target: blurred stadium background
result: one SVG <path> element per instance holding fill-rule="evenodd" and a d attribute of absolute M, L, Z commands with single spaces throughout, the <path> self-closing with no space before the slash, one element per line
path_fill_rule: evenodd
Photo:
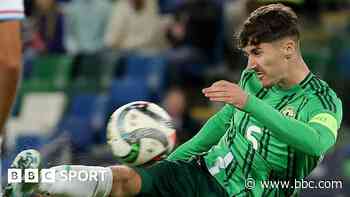
<path fill-rule="evenodd" d="M 49 166 L 65 163 L 105 166 L 116 163 L 105 143 L 105 128 L 109 115 L 119 106 L 135 100 L 147 100 L 157 103 L 166 108 L 175 121 L 179 145 L 195 134 L 206 119 L 220 108 L 220 104 L 208 102 L 201 94 L 201 89 L 219 79 L 237 80 L 246 62 L 245 57 L 234 47 L 233 38 L 235 32 L 248 13 L 264 3 L 282 2 L 294 8 L 302 21 L 302 49 L 304 58 L 313 71 L 330 84 L 342 99 L 344 108 L 343 122 L 336 147 L 330 151 L 322 163 L 311 175 L 309 179 L 322 180 L 343 180 L 343 189 L 305 190 L 302 196 L 350 196 L 350 158 L 349 131 L 350 115 L 346 107 L 350 104 L 350 0 L 290 0 L 286 1 L 250 0 L 58 0 L 26 0 L 27 19 L 23 23 L 23 78 L 12 116 L 7 126 L 7 132 L 1 155 L 2 179 L 3 184 L 7 181 L 6 171 L 15 155 L 23 149 L 36 148 L 42 152 Z"/>

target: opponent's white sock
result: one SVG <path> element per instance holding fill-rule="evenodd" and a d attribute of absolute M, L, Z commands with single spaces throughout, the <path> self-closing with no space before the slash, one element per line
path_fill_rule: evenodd
<path fill-rule="evenodd" d="M 58 197 L 62 196 L 67 197 L 109 197 L 112 188 L 113 178 L 112 171 L 110 168 L 102 167 L 91 166 L 71 165 L 63 165 L 55 167 L 49 169 L 51 170 L 55 170 L 55 179 L 53 183 L 49 183 L 43 180 L 39 183 L 38 188 L 39 192 L 43 194 L 49 194 Z"/>

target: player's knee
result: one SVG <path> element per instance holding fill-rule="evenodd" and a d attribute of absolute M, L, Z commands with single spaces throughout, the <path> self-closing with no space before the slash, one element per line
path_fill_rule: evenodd
<path fill-rule="evenodd" d="M 113 182 L 111 194 L 110 196 L 112 197 L 127 196 L 133 196 L 137 194 L 138 194 L 141 189 L 141 178 L 137 173 L 136 171 L 129 167 L 124 165 L 119 165 L 117 166 L 111 166 L 113 177 Z"/>

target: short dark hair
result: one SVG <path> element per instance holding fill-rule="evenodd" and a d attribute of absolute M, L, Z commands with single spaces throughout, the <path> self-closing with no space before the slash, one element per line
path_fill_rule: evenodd
<path fill-rule="evenodd" d="M 291 8 L 286 6 L 282 4 L 271 4 L 260 7 L 251 13 L 249 17 L 245 21 L 241 30 L 238 34 L 237 42 L 238 48 L 242 49 L 248 45 L 255 45 L 264 42 L 270 42 L 275 41 L 288 36 L 295 36 L 299 41 L 299 36 L 300 34 L 299 29 L 298 18 L 295 12 Z"/>

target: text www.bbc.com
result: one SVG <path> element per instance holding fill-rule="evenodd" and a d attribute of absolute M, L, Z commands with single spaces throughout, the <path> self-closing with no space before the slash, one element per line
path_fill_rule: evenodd
<path fill-rule="evenodd" d="M 302 189 L 340 189 L 344 186 L 343 185 L 342 181 L 338 180 L 321 180 L 317 181 L 311 180 L 304 180 L 284 181 L 271 181 L 267 180 L 265 181 L 259 181 L 259 185 L 260 184 L 262 188 L 277 189 L 285 189 L 289 188 Z M 254 189 L 257 185 L 255 184 L 257 184 L 255 180 L 251 178 L 248 178 L 245 182 L 245 187 L 248 189 Z"/>

